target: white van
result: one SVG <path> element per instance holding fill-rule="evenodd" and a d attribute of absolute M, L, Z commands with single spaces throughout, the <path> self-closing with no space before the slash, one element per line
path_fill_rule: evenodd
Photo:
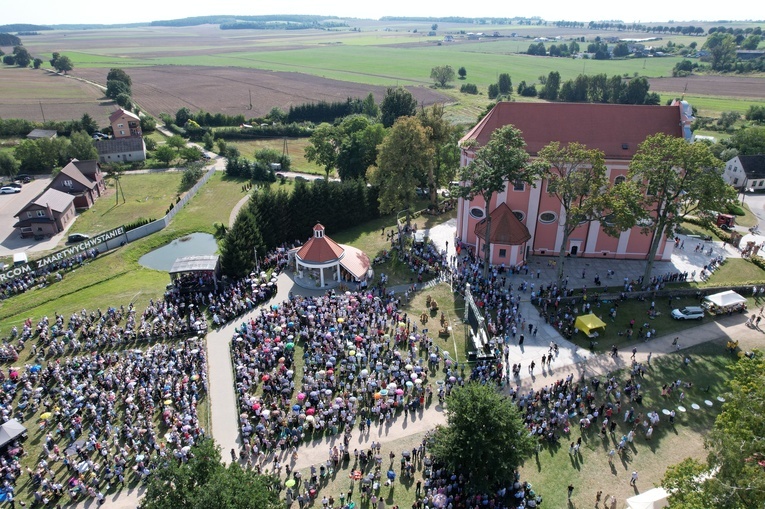
<path fill-rule="evenodd" d="M 704 311 L 701 307 L 695 306 L 689 306 L 679 309 L 674 309 L 672 312 L 672 317 L 678 320 L 702 320 L 704 316 Z"/>

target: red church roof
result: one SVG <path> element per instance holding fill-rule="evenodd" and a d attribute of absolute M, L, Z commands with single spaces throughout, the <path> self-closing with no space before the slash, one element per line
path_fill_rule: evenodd
<path fill-rule="evenodd" d="M 476 140 L 479 147 L 487 144 L 493 131 L 511 123 L 522 132 L 529 153 L 535 155 L 550 142 L 557 141 L 564 145 L 573 142 L 578 142 L 590 148 L 603 151 L 607 159 L 632 159 L 639 144 L 650 135 L 661 133 L 682 138 L 681 106 L 628 105 L 581 103 L 542 103 L 500 102 L 471 130 L 461 139 L 460 144 L 468 140 Z"/>
<path fill-rule="evenodd" d="M 527 227 L 520 221 L 506 204 L 502 203 L 491 212 L 491 244 L 520 245 L 532 238 Z M 486 231 L 486 218 L 476 224 L 475 229 L 475 234 L 480 238 L 485 241 Z"/>
<path fill-rule="evenodd" d="M 316 263 L 325 263 L 336 260 L 343 256 L 344 252 L 344 248 L 328 237 L 324 236 L 324 228 L 320 223 L 313 227 L 314 236 L 299 249 L 296 254 L 302 261 Z"/>

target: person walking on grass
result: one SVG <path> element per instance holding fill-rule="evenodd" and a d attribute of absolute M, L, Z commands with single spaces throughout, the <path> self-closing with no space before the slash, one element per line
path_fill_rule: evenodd
<path fill-rule="evenodd" d="M 630 484 L 630 485 L 634 487 L 635 486 L 638 479 L 638 473 L 637 471 L 633 471 L 631 475 Z"/>
<path fill-rule="evenodd" d="M 570 500 L 572 496 L 574 490 L 574 486 L 571 484 L 569 484 L 568 487 L 568 500 Z"/>

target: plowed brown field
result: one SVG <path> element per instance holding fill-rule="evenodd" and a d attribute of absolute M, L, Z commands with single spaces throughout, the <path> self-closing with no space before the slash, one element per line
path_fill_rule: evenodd
<path fill-rule="evenodd" d="M 348 98 L 366 97 L 371 91 L 379 104 L 385 92 L 385 87 L 360 84 L 322 78 L 305 74 L 267 71 L 230 67 L 174 66 L 152 66 L 126 69 L 133 81 L 133 95 L 137 103 L 150 114 L 157 115 L 162 112 L 173 114 L 184 106 L 193 111 L 203 110 L 214 113 L 219 112 L 231 115 L 243 114 L 248 118 L 266 115 L 275 106 L 287 111 L 290 106 L 308 102 L 329 101 L 343 101 Z M 427 87 L 407 87 L 420 104 L 427 105 L 451 100 L 447 97 Z M 104 86 L 107 69 L 76 69 L 73 74 Z M 252 109 L 248 108 L 252 95 Z"/>

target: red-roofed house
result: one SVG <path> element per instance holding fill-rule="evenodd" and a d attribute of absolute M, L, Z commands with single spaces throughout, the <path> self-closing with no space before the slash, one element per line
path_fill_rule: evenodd
<path fill-rule="evenodd" d="M 668 106 L 649 106 L 581 103 L 538 103 L 500 102 L 472 129 L 461 140 L 461 166 L 468 165 L 476 151 L 489 140 L 493 131 L 510 123 L 522 132 L 527 152 L 533 157 L 550 142 L 557 141 L 564 145 L 575 141 L 604 153 L 611 183 L 626 177 L 629 164 L 639 145 L 650 135 L 660 133 L 689 139 L 690 108 L 684 101 Z M 563 238 L 562 226 L 558 224 L 564 212 L 558 199 L 546 192 L 546 182 L 538 181 L 535 186 L 508 183 L 504 190 L 494 195 L 490 207 L 492 217 L 491 264 L 520 265 L 528 254 L 557 255 Z M 640 227 L 633 228 L 616 237 L 607 236 L 598 222 L 581 225 L 570 236 L 565 250 L 572 256 L 630 259 L 645 259 L 650 247 L 651 237 L 640 232 Z M 486 227 L 479 227 L 485 219 L 485 204 L 481 195 L 471 200 L 459 199 L 456 236 L 464 243 L 473 246 L 479 254 Z M 517 237 L 495 237 L 495 211 L 505 224 L 504 229 L 519 236 L 519 228 L 507 222 L 508 209 L 527 230 L 529 238 L 519 244 Z M 657 253 L 657 259 L 668 259 L 671 255 L 673 243 L 664 240 Z M 475 146 L 465 146 L 468 140 L 475 140 Z"/>
<path fill-rule="evenodd" d="M 361 251 L 351 246 L 341 245 L 325 235 L 325 228 L 318 222 L 313 228 L 313 236 L 301 247 L 293 250 L 295 257 L 295 267 L 297 275 L 296 281 L 304 283 L 307 276 L 315 277 L 317 285 L 323 288 L 331 285 L 326 283 L 325 275 L 337 284 L 344 279 L 350 280 L 361 281 L 366 278 L 371 264 L 368 257 Z"/>
<path fill-rule="evenodd" d="M 110 115 L 109 120 L 113 135 L 113 139 L 103 139 L 96 142 L 100 163 L 126 163 L 146 160 L 146 147 L 142 135 L 140 119 L 136 114 L 123 109 L 119 109 Z"/>

